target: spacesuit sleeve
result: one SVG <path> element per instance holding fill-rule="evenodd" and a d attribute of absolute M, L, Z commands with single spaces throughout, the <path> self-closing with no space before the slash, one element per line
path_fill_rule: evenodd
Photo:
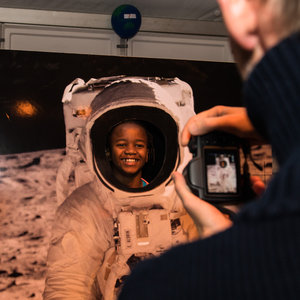
<path fill-rule="evenodd" d="M 57 299 L 96 299 L 93 291 L 96 274 L 100 267 L 104 256 L 104 252 L 111 246 L 112 240 L 112 218 L 108 212 L 104 210 L 99 201 L 96 194 L 85 187 L 75 191 L 58 209 L 54 223 L 47 263 L 48 267 L 44 295 L 44 299 L 48 300 Z"/>

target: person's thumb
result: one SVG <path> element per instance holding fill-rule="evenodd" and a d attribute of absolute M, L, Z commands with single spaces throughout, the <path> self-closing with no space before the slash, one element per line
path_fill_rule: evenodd
<path fill-rule="evenodd" d="M 231 225 L 231 221 L 220 212 L 217 208 L 205 201 L 192 194 L 186 184 L 183 176 L 179 172 L 174 172 L 173 177 L 175 184 L 175 188 L 185 208 L 189 214 L 192 218 L 201 236 L 208 236 L 223 230 L 227 228 Z"/>

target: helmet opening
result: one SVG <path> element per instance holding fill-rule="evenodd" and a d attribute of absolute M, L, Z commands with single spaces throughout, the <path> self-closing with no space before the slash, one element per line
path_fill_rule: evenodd
<path fill-rule="evenodd" d="M 168 179 L 171 173 L 175 168 L 179 160 L 178 153 L 178 131 L 176 123 L 172 117 L 168 113 L 161 109 L 153 107 L 143 106 L 128 106 L 118 108 L 108 111 L 99 117 L 95 122 L 90 132 L 90 137 L 92 142 L 92 146 L 94 158 L 95 170 L 100 180 L 105 183 L 105 181 L 114 187 L 125 191 L 134 193 L 151 190 L 161 184 Z M 119 124 L 127 121 L 135 121 L 141 124 L 146 130 L 148 137 L 149 156 L 148 161 L 144 166 L 142 170 L 142 178 L 146 180 L 149 184 L 142 188 L 129 188 L 117 180 L 114 176 L 112 170 L 111 161 L 108 154 L 109 144 L 109 137 L 113 128 Z"/>

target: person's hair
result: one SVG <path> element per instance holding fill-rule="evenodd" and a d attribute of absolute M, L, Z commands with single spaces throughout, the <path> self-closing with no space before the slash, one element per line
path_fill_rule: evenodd
<path fill-rule="evenodd" d="M 283 38 L 287 36 L 300 30 L 300 0 L 259 0 L 266 4 L 268 1 L 274 11 L 275 15 L 275 22 L 277 19 L 277 25 L 280 32 L 281 37 Z"/>

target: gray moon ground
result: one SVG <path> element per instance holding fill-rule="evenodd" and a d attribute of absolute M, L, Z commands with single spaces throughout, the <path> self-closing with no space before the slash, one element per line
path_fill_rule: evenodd
<path fill-rule="evenodd" d="M 0 155 L 0 254 L 0 300 L 23 299 L 42 299 L 46 267 L 46 258 L 48 245 L 54 216 L 57 206 L 55 188 L 55 181 L 57 169 L 64 156 L 64 149 L 51 150 L 7 155 Z"/>
<path fill-rule="evenodd" d="M 56 200 L 55 183 L 57 169 L 64 157 L 65 149 L 50 150 L 4 155 L 0 155 L 0 300 L 29 299 L 41 300 L 44 286 L 47 252 L 54 215 L 58 205 Z M 271 149 L 265 146 L 255 148 L 253 152 L 254 160 L 264 167 L 263 171 L 259 171 L 250 164 L 250 171 L 252 175 L 259 175 L 266 183 L 272 175 L 272 162 Z"/>

